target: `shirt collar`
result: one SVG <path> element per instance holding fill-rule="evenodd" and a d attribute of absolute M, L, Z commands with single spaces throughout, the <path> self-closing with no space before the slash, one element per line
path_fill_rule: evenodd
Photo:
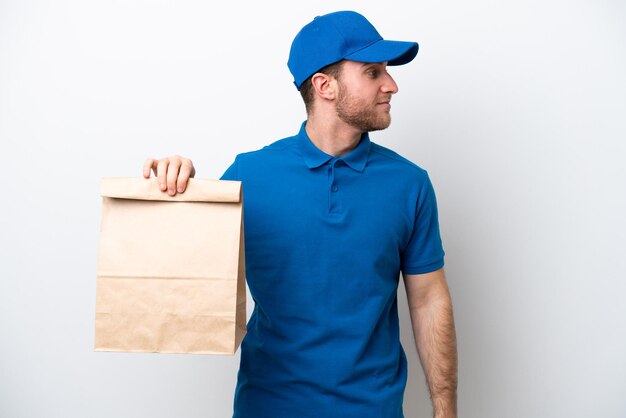
<path fill-rule="evenodd" d="M 331 155 L 325 153 L 314 145 L 308 136 L 305 129 L 306 121 L 302 123 L 297 139 L 301 154 L 307 166 L 312 169 L 318 167 L 335 158 Z M 371 144 L 368 133 L 364 133 L 356 148 L 341 158 L 336 158 L 342 160 L 351 168 L 359 172 L 363 172 L 368 160 Z"/>

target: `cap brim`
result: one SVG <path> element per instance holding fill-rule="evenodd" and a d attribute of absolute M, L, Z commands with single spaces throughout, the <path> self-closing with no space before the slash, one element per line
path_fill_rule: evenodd
<path fill-rule="evenodd" d="M 419 47 L 416 42 L 397 41 L 387 40 L 380 40 L 343 58 L 349 60 L 363 62 L 386 62 L 390 66 L 407 64 L 414 59 L 418 52 Z"/>

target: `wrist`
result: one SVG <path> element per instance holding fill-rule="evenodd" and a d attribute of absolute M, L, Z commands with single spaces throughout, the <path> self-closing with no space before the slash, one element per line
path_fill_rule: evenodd
<path fill-rule="evenodd" d="M 451 398 L 443 399 L 433 399 L 433 418 L 457 418 L 457 408 L 456 397 Z"/>

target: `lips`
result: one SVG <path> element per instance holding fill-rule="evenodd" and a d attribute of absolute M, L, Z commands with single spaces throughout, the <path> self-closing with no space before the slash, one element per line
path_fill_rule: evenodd
<path fill-rule="evenodd" d="M 391 96 L 386 96 L 384 97 L 382 97 L 377 103 L 378 105 L 382 105 L 385 107 L 390 107 Z"/>

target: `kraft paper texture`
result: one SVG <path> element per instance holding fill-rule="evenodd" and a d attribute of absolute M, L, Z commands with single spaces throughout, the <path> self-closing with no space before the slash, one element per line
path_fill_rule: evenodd
<path fill-rule="evenodd" d="M 96 295 L 95 351 L 106 351 L 211 354 L 235 354 L 246 332 L 246 304 L 243 220 L 243 200 L 241 183 L 236 181 L 190 179 L 185 192 L 172 197 L 159 190 L 156 178 L 120 178 L 103 178 L 101 183 L 102 205 Z"/>

